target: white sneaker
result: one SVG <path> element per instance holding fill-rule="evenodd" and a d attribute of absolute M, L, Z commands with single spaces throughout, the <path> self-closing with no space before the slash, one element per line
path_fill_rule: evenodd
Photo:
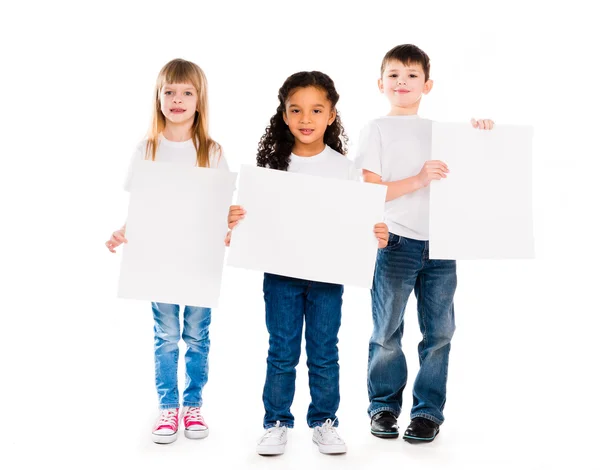
<path fill-rule="evenodd" d="M 276 455 L 283 454 L 285 450 L 285 446 L 287 442 L 287 427 L 281 426 L 278 420 L 275 426 L 267 429 L 264 434 L 258 442 L 257 449 L 257 453 L 260 455 Z"/>
<path fill-rule="evenodd" d="M 341 454 L 347 452 L 346 444 L 340 437 L 337 432 L 337 430 L 333 425 L 332 419 L 328 419 L 322 426 L 315 426 L 313 433 L 313 442 L 317 444 L 320 452 L 326 454 Z"/>
<path fill-rule="evenodd" d="M 173 408 L 169 409 L 162 409 L 152 433 L 153 441 L 159 444 L 168 444 L 173 442 L 177 439 L 178 423 L 178 408 Z"/>

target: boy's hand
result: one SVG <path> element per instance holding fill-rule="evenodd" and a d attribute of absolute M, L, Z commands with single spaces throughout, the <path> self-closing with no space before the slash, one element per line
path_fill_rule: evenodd
<path fill-rule="evenodd" d="M 112 235 L 109 241 L 108 240 L 105 244 L 111 253 L 116 253 L 115 248 L 123 243 L 127 243 L 127 239 L 125 237 L 125 230 L 123 227 L 122 229 L 115 231 Z"/>
<path fill-rule="evenodd" d="M 239 222 L 239 220 L 243 219 L 246 212 L 242 207 L 237 205 L 232 205 L 234 206 L 230 206 L 228 217 L 228 227 L 231 231 Z"/>
<path fill-rule="evenodd" d="M 477 120 L 473 118 L 471 120 L 472 127 L 480 129 L 483 130 L 492 130 L 495 122 L 489 119 L 483 119 Z"/>
<path fill-rule="evenodd" d="M 375 235 L 378 240 L 378 248 L 384 248 L 387 246 L 389 238 L 389 231 L 388 226 L 384 223 L 379 223 L 374 226 L 374 231 Z"/>
<path fill-rule="evenodd" d="M 417 176 L 421 187 L 427 187 L 432 180 L 440 180 L 447 177 L 446 175 L 449 171 L 448 167 L 444 162 L 437 160 L 430 160 L 425 163 Z"/>
<path fill-rule="evenodd" d="M 224 240 L 226 248 L 230 246 L 231 236 L 231 229 L 227 234 Z"/>

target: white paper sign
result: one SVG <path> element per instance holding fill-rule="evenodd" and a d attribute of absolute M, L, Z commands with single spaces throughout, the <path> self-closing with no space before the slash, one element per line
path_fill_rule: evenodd
<path fill-rule="evenodd" d="M 162 162 L 140 161 L 136 165 L 132 186 L 126 232 L 128 243 L 124 245 L 118 293 L 118 297 L 203 307 L 218 307 L 225 251 L 224 240 L 227 231 L 227 216 L 235 185 L 236 174 L 220 170 L 187 166 Z"/>
<path fill-rule="evenodd" d="M 303 279 L 370 288 L 372 283 L 378 243 L 373 231 L 375 224 L 383 221 L 383 216 L 386 190 L 385 186 L 287 172 L 243 165 L 240 172 L 238 202 L 247 212 L 245 218 L 233 229 L 228 265 Z"/>
<path fill-rule="evenodd" d="M 532 143 L 533 129 L 529 126 L 507 126 L 497 125 L 490 131 L 475 129 L 469 124 L 445 123 L 432 123 L 432 159 L 445 161 L 449 168 L 448 178 L 431 182 L 430 199 L 430 259 L 514 259 L 534 257 L 534 247 L 532 213 Z"/>

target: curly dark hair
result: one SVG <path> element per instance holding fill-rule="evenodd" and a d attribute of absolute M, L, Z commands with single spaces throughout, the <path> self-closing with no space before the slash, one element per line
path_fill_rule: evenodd
<path fill-rule="evenodd" d="M 269 126 L 265 129 L 265 133 L 261 138 L 258 146 L 257 161 L 257 166 L 286 171 L 290 162 L 290 157 L 295 140 L 293 135 L 286 124 L 283 118 L 286 102 L 292 91 L 298 88 L 314 87 L 324 91 L 334 110 L 340 98 L 335 88 L 333 80 L 326 74 L 316 71 L 302 71 L 294 74 L 287 78 L 278 93 L 279 103 L 276 114 L 271 117 Z M 348 139 L 342 125 L 340 116 L 336 109 L 336 117 L 333 123 L 327 127 L 323 137 L 324 143 L 341 154 L 346 155 Z"/>

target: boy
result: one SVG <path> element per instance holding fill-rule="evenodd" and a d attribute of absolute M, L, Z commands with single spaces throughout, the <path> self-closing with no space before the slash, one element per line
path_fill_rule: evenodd
<path fill-rule="evenodd" d="M 418 346 L 420 369 L 414 382 L 411 421 L 402 438 L 412 443 L 433 442 L 443 421 L 450 343 L 455 328 L 453 298 L 456 287 L 456 262 L 452 260 L 429 260 L 428 228 L 429 222 L 429 182 L 445 178 L 449 170 L 444 162 L 429 160 L 431 153 L 431 121 L 421 120 L 417 114 L 421 97 L 431 91 L 433 84 L 429 77 L 430 63 L 428 55 L 414 45 L 406 44 L 392 48 L 382 60 L 379 88 L 391 104 L 391 113 L 368 123 L 361 133 L 356 158 L 357 167 L 362 168 L 365 182 L 387 185 L 385 220 L 390 230 L 388 247 L 378 250 L 373 286 L 371 291 L 374 327 L 369 346 L 368 375 L 369 411 L 372 435 L 383 438 L 398 438 L 397 420 L 402 404 L 402 393 L 407 381 L 406 359 L 401 347 L 404 311 L 410 294 L 414 289 L 417 302 L 420 329 L 424 337 Z M 473 128 L 492 129 L 494 123 L 489 120 L 472 121 Z"/>

